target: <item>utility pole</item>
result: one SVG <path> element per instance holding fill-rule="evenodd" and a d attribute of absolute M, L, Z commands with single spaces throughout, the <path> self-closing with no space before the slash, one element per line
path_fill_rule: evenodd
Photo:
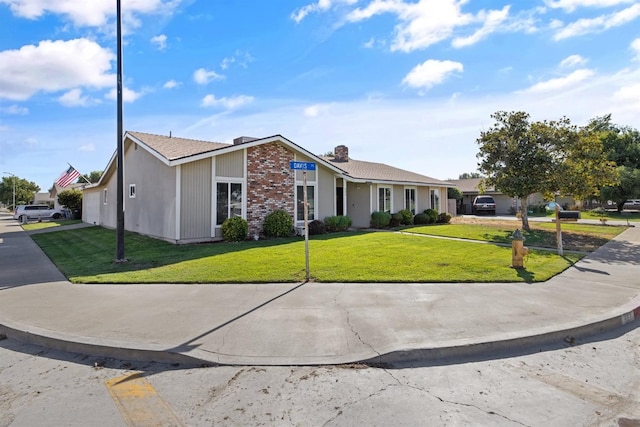
<path fill-rule="evenodd" d="M 122 43 L 121 0 L 116 0 L 117 14 L 116 12 L 117 34 L 117 208 L 116 241 L 116 263 L 121 263 L 126 262 L 125 253 L 124 230 L 124 192 L 123 188 L 124 184 L 123 141 L 123 90 L 122 83 L 123 79 L 122 72 Z"/>

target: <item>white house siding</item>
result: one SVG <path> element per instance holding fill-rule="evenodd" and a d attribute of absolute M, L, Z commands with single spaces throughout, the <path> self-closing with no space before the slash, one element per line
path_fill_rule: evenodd
<path fill-rule="evenodd" d="M 125 154 L 125 184 L 124 189 L 125 229 L 149 236 L 156 237 L 172 241 L 176 241 L 175 228 L 175 168 L 167 166 L 147 151 L 132 143 L 127 146 Z M 130 185 L 135 185 L 135 198 L 130 197 Z M 110 193 L 111 202 L 116 203 L 115 193 Z"/>
<path fill-rule="evenodd" d="M 421 213 L 430 208 L 430 192 L 428 187 L 418 187 L 416 196 L 417 198 L 417 202 L 416 213 Z"/>
<path fill-rule="evenodd" d="M 83 219 L 82 217 L 83 222 L 91 224 L 100 225 L 100 207 L 101 187 L 96 189 L 85 189 L 83 193 L 83 201 L 82 199 L 83 206 L 82 213 Z"/>
<path fill-rule="evenodd" d="M 100 209 L 100 224 L 105 227 L 110 228 L 116 228 L 117 224 L 117 171 L 115 170 L 108 178 L 104 186 L 98 187 L 101 191 L 99 203 Z M 105 189 L 106 191 L 106 201 L 105 198 Z M 125 227 L 126 229 L 126 222 Z"/>
<path fill-rule="evenodd" d="M 318 180 L 316 186 L 317 199 L 316 212 L 316 219 L 323 220 L 327 217 L 334 215 L 335 209 L 334 207 L 335 203 L 334 178 L 333 172 L 325 168 L 318 168 L 317 173 Z"/>
<path fill-rule="evenodd" d="M 371 212 L 371 202 L 370 197 L 371 185 L 363 183 L 359 183 L 347 182 L 347 188 L 348 200 L 346 208 L 346 215 L 352 219 L 352 226 L 356 228 L 366 228 L 370 226 Z"/>
<path fill-rule="evenodd" d="M 233 152 L 215 157 L 215 173 L 217 177 L 242 178 L 244 177 L 244 150 L 239 150 Z"/>
<path fill-rule="evenodd" d="M 181 204 L 180 225 L 179 241 L 190 241 L 207 240 L 211 239 L 212 203 L 212 163 L 211 158 L 209 158 L 182 165 L 181 170 L 180 200 Z"/>

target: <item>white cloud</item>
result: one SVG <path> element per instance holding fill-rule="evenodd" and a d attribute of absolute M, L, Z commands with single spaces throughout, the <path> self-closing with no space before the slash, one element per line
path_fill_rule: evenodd
<path fill-rule="evenodd" d="M 552 8 L 558 8 L 563 9 L 568 12 L 571 12 L 580 7 L 591 7 L 604 8 L 618 5 L 623 4 L 631 4 L 636 0 L 545 0 L 546 5 Z"/>
<path fill-rule="evenodd" d="M 0 108 L 0 112 L 4 114 L 11 115 L 27 115 L 29 112 L 28 108 L 17 105 L 14 105 L 16 104 L 6 107 Z"/>
<path fill-rule="evenodd" d="M 236 63 L 243 68 L 247 68 L 249 63 L 253 62 L 254 60 L 253 56 L 248 52 L 242 51 L 237 49 L 233 56 L 226 57 L 221 61 L 220 68 L 225 70 L 231 66 L 232 64 Z"/>
<path fill-rule="evenodd" d="M 304 108 L 303 113 L 305 117 L 317 117 L 329 111 L 329 106 L 324 104 L 315 104 Z"/>
<path fill-rule="evenodd" d="M 183 84 L 182 83 L 175 80 L 168 80 L 163 86 L 164 89 L 171 89 L 179 87 Z"/>
<path fill-rule="evenodd" d="M 215 80 L 220 80 L 225 78 L 224 76 L 219 74 L 214 71 L 203 69 L 205 68 L 201 68 L 194 71 L 193 78 L 195 82 L 201 85 L 207 85 L 210 81 Z"/>
<path fill-rule="evenodd" d="M 633 41 L 630 46 L 632 50 L 635 54 L 635 60 L 640 61 L 640 38 L 638 38 Z"/>
<path fill-rule="evenodd" d="M 466 37 L 458 37 L 453 40 L 452 45 L 457 48 L 463 47 L 475 44 L 485 38 L 492 33 L 499 29 L 509 16 L 509 12 L 510 6 L 506 6 L 501 10 L 493 10 L 487 13 L 483 11 L 480 12 L 478 17 L 483 23 L 482 27 L 473 34 Z"/>
<path fill-rule="evenodd" d="M 563 68 L 572 68 L 580 65 L 584 65 L 589 61 L 583 57 L 579 55 L 575 54 L 576 55 L 571 55 L 564 59 L 560 62 L 560 67 Z"/>
<path fill-rule="evenodd" d="M 83 96 L 83 91 L 79 88 L 75 88 L 63 94 L 61 97 L 57 98 L 61 105 L 68 107 L 84 107 L 89 105 L 96 102 L 92 101 L 88 96 Z"/>
<path fill-rule="evenodd" d="M 115 55 L 92 41 L 83 38 L 66 41 L 41 41 L 37 46 L 31 45 L 24 46 L 18 50 L 8 50 L 0 52 L 0 97 L 15 100 L 26 100 L 38 92 L 56 92 L 82 86 L 97 88 L 102 88 L 115 84 L 115 75 L 109 73 L 111 69 L 111 61 L 115 60 Z"/>
<path fill-rule="evenodd" d="M 441 83 L 453 73 L 463 71 L 463 66 L 461 63 L 452 61 L 427 60 L 413 68 L 405 77 L 402 82 L 410 87 L 422 89 L 428 89 L 436 85 Z"/>
<path fill-rule="evenodd" d="M 559 91 L 574 87 L 579 83 L 593 76 L 594 72 L 588 69 L 579 69 L 566 76 L 552 79 L 537 83 L 529 88 L 520 92 L 527 93 L 550 93 Z"/>
<path fill-rule="evenodd" d="M 201 103 L 201 107 L 221 107 L 225 109 L 230 110 L 238 108 L 249 103 L 253 102 L 254 98 L 253 96 L 240 95 L 232 97 L 226 98 L 228 97 L 216 98 L 214 94 L 209 94 L 204 97 Z"/>
<path fill-rule="evenodd" d="M 93 152 L 97 149 L 96 148 L 94 143 L 89 143 L 79 147 L 79 151 L 86 152 Z"/>
<path fill-rule="evenodd" d="M 124 86 L 122 94 L 122 99 L 124 103 L 132 103 L 143 96 L 148 92 L 144 91 L 137 92 Z M 117 89 L 113 87 L 104 97 L 111 100 L 117 100 Z"/>
<path fill-rule="evenodd" d="M 105 25 L 110 18 L 115 17 L 116 12 L 115 3 L 109 0 L 0 0 L 0 4 L 6 4 L 15 15 L 29 19 L 37 19 L 48 13 L 63 15 L 78 27 L 100 27 Z M 133 15 L 142 14 L 171 14 L 176 7 L 180 4 L 180 0 L 127 0 L 122 8 L 123 19 L 135 19 Z"/>
<path fill-rule="evenodd" d="M 317 2 L 309 4 L 297 9 L 291 13 L 290 18 L 297 23 L 301 22 L 305 17 L 311 13 L 327 11 L 331 8 L 341 4 L 351 5 L 356 3 L 358 0 L 317 0 Z"/>
<path fill-rule="evenodd" d="M 580 19 L 565 26 L 559 28 L 554 37 L 555 41 L 587 34 L 601 32 L 619 26 L 626 24 L 640 17 L 640 2 L 620 11 L 606 15 L 602 15 L 595 18 L 586 18 Z"/>
<path fill-rule="evenodd" d="M 163 50 L 166 48 L 167 36 L 163 34 L 160 35 L 156 36 L 155 36 L 150 39 L 150 42 L 154 45 L 155 45 L 158 50 Z"/>

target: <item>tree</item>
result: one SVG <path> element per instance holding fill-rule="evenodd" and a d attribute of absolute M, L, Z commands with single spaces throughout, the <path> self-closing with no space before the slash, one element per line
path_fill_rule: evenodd
<path fill-rule="evenodd" d="M 496 122 L 489 130 L 483 131 L 477 141 L 481 149 L 477 155 L 479 170 L 486 175 L 482 182 L 481 187 L 492 186 L 508 196 L 521 198 L 522 203 L 522 229 L 530 230 L 527 212 L 527 200 L 528 196 L 537 192 L 545 192 L 549 186 L 549 174 L 553 167 L 553 157 L 549 148 L 552 144 L 547 126 L 537 125 L 536 130 L 532 131 L 528 113 L 522 112 L 510 112 L 498 111 L 491 116 Z M 540 133 L 539 138 L 536 132 Z"/>
<path fill-rule="evenodd" d="M 34 183 L 18 177 L 12 176 L 3 176 L 0 185 L 0 202 L 10 206 L 13 202 L 13 197 L 14 183 L 15 181 L 15 197 L 16 205 L 22 205 L 31 203 L 34 199 L 34 196 L 41 188 Z"/>
<path fill-rule="evenodd" d="M 462 192 L 457 188 L 453 187 L 449 187 L 448 189 L 447 187 L 447 198 L 450 199 L 460 200 L 464 197 L 463 196 Z"/>
<path fill-rule="evenodd" d="M 630 127 L 619 126 L 611 123 L 611 115 L 605 115 L 591 120 L 587 127 L 597 134 L 602 143 L 609 160 L 616 163 L 620 178 L 619 182 L 611 185 L 604 186 L 601 190 L 600 196 L 601 200 L 611 200 L 615 202 L 619 213 L 624 207 L 624 203 L 629 199 L 640 197 L 640 132 Z"/>
<path fill-rule="evenodd" d="M 102 175 L 103 172 L 101 171 L 93 171 L 86 175 L 85 175 L 88 180 L 92 183 L 97 183 L 100 179 Z M 85 181 L 83 180 L 82 180 L 83 182 Z"/>
<path fill-rule="evenodd" d="M 617 180 L 617 174 L 614 163 L 608 160 L 601 141 L 590 127 L 579 129 L 571 124 L 569 119 L 564 118 L 554 121 L 546 121 L 530 122 L 528 113 L 498 111 L 491 116 L 496 122 L 488 131 L 482 132 L 476 143 L 480 144 L 479 160 L 479 170 L 486 175 L 482 182 L 483 186 L 492 186 L 508 196 L 521 198 L 522 228 L 529 231 L 527 198 L 534 193 L 572 195 L 577 198 L 586 197 L 598 192 L 602 186 L 614 184 Z"/>
<path fill-rule="evenodd" d="M 81 212 L 82 208 L 82 191 L 75 189 L 71 189 L 62 191 L 58 195 L 58 203 L 71 211 L 76 216 L 75 212 Z"/>
<path fill-rule="evenodd" d="M 480 178 L 483 176 L 478 172 L 473 172 L 469 173 L 465 172 L 465 173 L 460 174 L 458 179 L 465 179 Z"/>

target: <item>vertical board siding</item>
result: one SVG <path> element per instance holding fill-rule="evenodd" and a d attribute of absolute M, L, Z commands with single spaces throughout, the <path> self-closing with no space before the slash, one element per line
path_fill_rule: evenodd
<path fill-rule="evenodd" d="M 211 158 L 182 165 L 181 170 L 181 191 L 180 240 L 191 239 L 205 239 L 211 237 L 211 200 L 212 194 L 211 171 Z"/>
<path fill-rule="evenodd" d="M 216 165 L 216 170 L 215 172 L 217 177 L 225 177 L 244 178 L 244 150 L 239 150 L 234 152 L 215 157 Z"/>

